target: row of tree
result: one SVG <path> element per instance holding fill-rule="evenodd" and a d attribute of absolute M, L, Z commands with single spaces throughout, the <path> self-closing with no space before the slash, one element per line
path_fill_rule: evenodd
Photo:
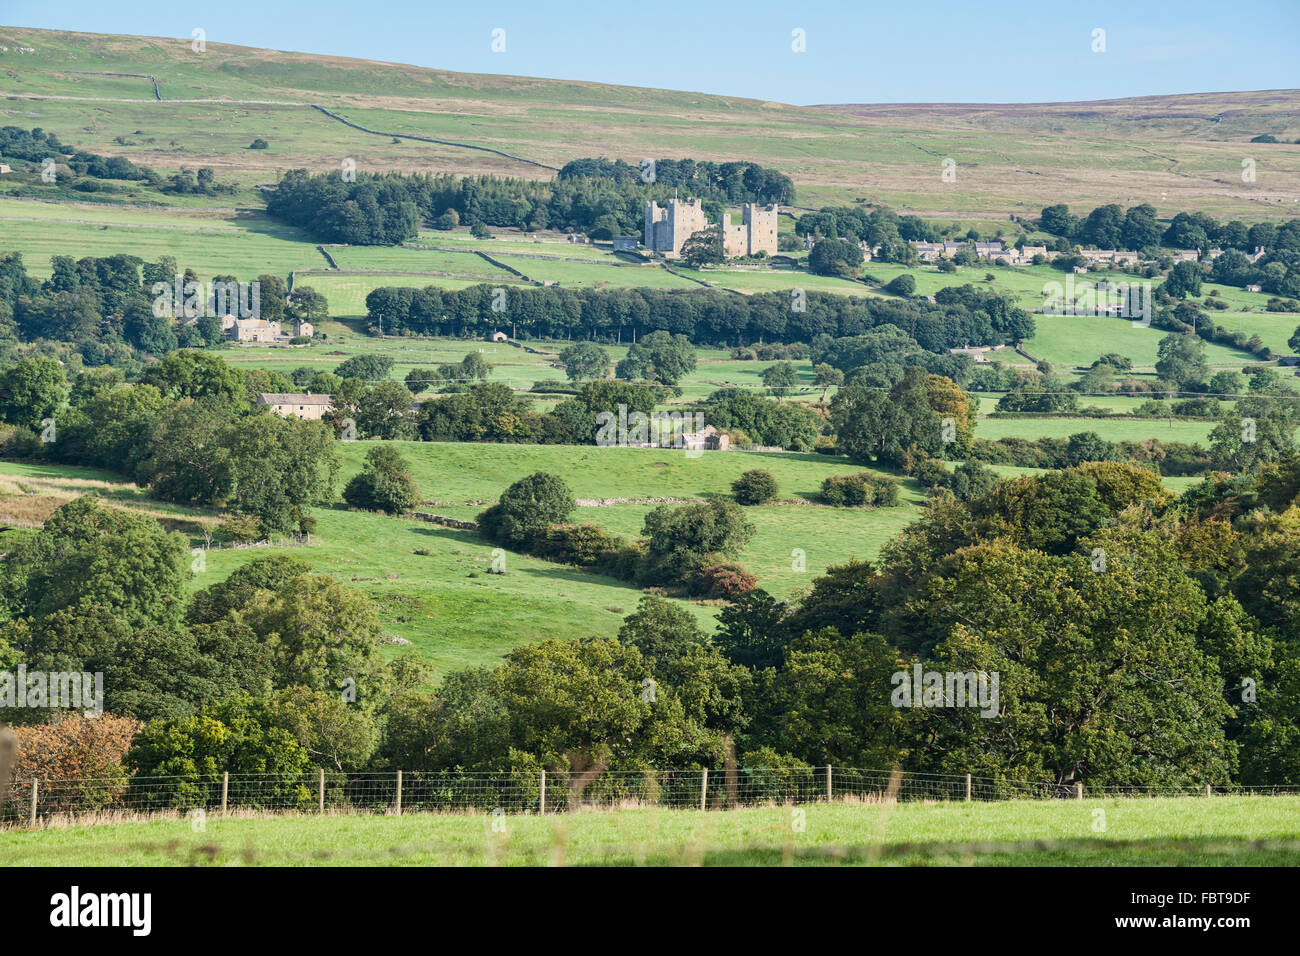
<path fill-rule="evenodd" d="M 725 204 L 738 202 L 793 203 L 795 186 L 787 176 L 755 164 L 657 160 L 652 175 L 621 161 L 582 159 L 570 162 L 549 182 L 494 176 L 459 177 L 448 174 L 363 174 L 345 179 L 340 173 L 312 174 L 302 169 L 288 171 L 266 199 L 270 215 L 305 229 L 320 241 L 368 245 L 396 245 L 413 238 L 423 222 L 441 230 L 463 225 L 535 230 L 548 228 L 582 232 L 596 239 L 610 240 L 614 235 L 641 235 L 644 224 L 644 205 L 647 200 L 665 201 L 683 188 L 704 200 L 706 214 L 718 221 Z"/>
<path fill-rule="evenodd" d="M 454 335 L 485 335 L 506 325 L 522 336 L 563 340 L 574 336 L 602 341 L 631 340 L 657 329 L 687 336 L 694 344 L 727 346 L 772 341 L 810 343 L 819 336 L 857 336 L 878 326 L 891 325 L 914 337 L 924 349 L 937 352 L 960 346 L 1010 343 L 1030 337 L 1034 331 L 1034 317 L 995 292 L 968 285 L 940 290 L 935 302 L 847 296 L 800 290 L 742 296 L 716 290 L 594 289 L 495 287 L 486 284 L 462 289 L 384 287 L 373 290 L 366 298 L 369 326 L 389 334 Z"/>

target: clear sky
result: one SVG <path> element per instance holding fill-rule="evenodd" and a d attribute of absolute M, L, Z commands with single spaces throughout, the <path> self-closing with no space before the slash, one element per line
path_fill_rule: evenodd
<path fill-rule="evenodd" d="M 1300 87 L 1300 0 L 1137 0 L 954 2 L 950 0 L 870 0 L 808 4 L 754 0 L 745 3 L 615 0 L 600 3 L 500 0 L 411 0 L 284 2 L 273 0 L 223 0 L 219 3 L 181 4 L 170 0 L 0 0 L 0 22 L 5 25 L 188 38 L 197 26 L 214 42 L 401 62 L 459 71 L 549 77 L 700 91 L 802 104 L 857 102 L 1037 102 L 1196 92 Z M 505 52 L 492 52 L 492 32 L 505 30 Z M 794 30 L 804 30 L 805 52 L 793 52 Z M 1094 52 L 1094 30 L 1104 30 L 1104 52 Z"/>

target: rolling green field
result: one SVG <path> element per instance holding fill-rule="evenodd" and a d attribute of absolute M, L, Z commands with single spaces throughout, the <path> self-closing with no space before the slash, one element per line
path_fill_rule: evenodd
<path fill-rule="evenodd" d="M 487 573 L 494 547 L 475 534 L 420 521 L 346 510 L 341 504 L 314 509 L 319 524 L 313 545 L 209 551 L 202 571 L 189 582 L 192 590 L 215 583 L 246 562 L 268 554 L 288 554 L 367 593 L 378 605 L 386 633 L 410 642 L 442 674 L 451 669 L 493 662 L 518 645 L 576 634 L 612 636 L 643 593 L 621 581 L 518 554 L 507 554 L 505 575 Z M 691 460 L 681 450 L 398 442 L 430 511 L 469 521 L 514 481 L 540 469 L 562 476 L 580 499 L 668 497 L 689 500 L 730 493 L 730 482 L 747 468 L 766 467 L 778 477 L 782 498 L 815 495 L 824 476 L 864 469 L 826 456 L 735 452 L 709 453 Z M 746 509 L 757 533 L 739 557 L 767 589 L 783 597 L 796 593 L 831 564 L 871 556 L 915 516 L 922 494 L 911 481 L 904 484 L 898 508 L 848 509 L 781 503 Z M 31 490 L 66 500 L 78 494 L 99 493 L 122 505 L 198 524 L 206 513 L 149 501 L 143 491 L 107 473 L 72 467 L 0 462 L 0 477 L 33 481 Z M 573 518 L 630 537 L 638 536 L 650 503 L 579 507 Z M 341 444 L 344 463 L 337 489 L 361 468 L 368 441 Z M 712 631 L 717 604 L 675 599 Z M 30 504 L 16 488 L 10 498 L 0 493 L 0 517 Z M 805 553 L 799 571 L 794 549 Z"/>
<path fill-rule="evenodd" d="M 1053 438 L 1067 438 L 1075 433 L 1091 431 L 1109 441 L 1140 441 L 1147 438 L 1208 445 L 1208 436 L 1215 426 L 1214 422 L 1180 420 L 1140 419 L 1117 416 L 1109 418 L 1056 418 L 1043 416 L 1014 418 L 984 418 L 978 420 L 975 429 L 976 437 L 994 440 L 1005 437 L 1032 439 L 1048 437 Z"/>
<path fill-rule="evenodd" d="M 986 802 L 982 803 L 824 803 L 801 806 L 803 829 L 792 807 L 702 811 L 643 808 L 544 816 L 523 815 L 500 818 L 489 815 L 342 816 L 208 819 L 199 833 L 188 819 L 28 831 L 0 830 L 0 854 L 10 866 L 306 865 L 377 866 L 410 865 L 777 865 L 1295 866 L 1300 863 L 1300 798 L 1293 796 Z M 1105 819 L 1104 833 L 1093 829 L 1098 819 Z"/>

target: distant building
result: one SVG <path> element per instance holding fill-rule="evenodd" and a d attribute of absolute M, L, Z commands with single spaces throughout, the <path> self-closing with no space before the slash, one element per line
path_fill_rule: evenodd
<path fill-rule="evenodd" d="M 646 249 L 672 256 L 680 255 L 683 244 L 694 233 L 706 229 L 708 225 L 700 199 L 679 200 L 675 198 L 668 200 L 663 208 L 653 201 L 646 201 L 644 231 Z"/>
<path fill-rule="evenodd" d="M 223 332 L 230 338 L 240 342 L 276 342 L 281 336 L 280 323 L 258 319 L 239 319 L 232 315 L 228 315 L 223 318 L 222 323 Z"/>
<path fill-rule="evenodd" d="M 635 251 L 639 244 L 638 240 L 636 236 L 614 236 L 612 242 L 613 251 Z"/>
<path fill-rule="evenodd" d="M 742 207 L 742 223 L 733 225 L 728 214 L 723 214 L 721 229 L 724 257 L 729 258 L 752 256 L 762 252 L 769 256 L 777 254 L 777 206 L 773 204 L 762 206 L 746 202 Z"/>
<path fill-rule="evenodd" d="M 238 342 L 272 343 L 285 342 L 295 337 L 305 337 L 310 338 L 314 336 L 314 326 L 308 322 L 297 322 L 293 324 L 291 332 L 285 330 L 280 322 L 250 318 L 240 319 L 228 313 L 222 320 L 222 329 L 226 337 Z"/>
<path fill-rule="evenodd" d="M 1257 284 L 1248 284 L 1245 288 L 1246 291 L 1251 292 L 1255 292 L 1257 293 L 1262 291 L 1261 285 Z"/>
<path fill-rule="evenodd" d="M 777 236 L 778 207 L 774 204 L 764 205 L 749 203 L 741 205 L 742 221 L 733 225 L 728 214 L 724 214 L 720 224 L 712 225 L 708 222 L 700 199 L 675 199 L 668 199 L 664 207 L 651 200 L 645 204 L 645 249 L 672 257 L 679 256 L 686 241 L 697 232 L 715 229 L 721 238 L 724 257 L 731 258 L 753 256 L 760 252 L 770 256 L 778 253 Z"/>
<path fill-rule="evenodd" d="M 724 451 L 730 449 L 730 437 L 710 424 L 700 431 L 692 433 L 686 433 L 682 435 L 683 447 L 689 450 L 715 450 Z"/>
<path fill-rule="evenodd" d="M 274 412 L 282 417 L 294 416 L 310 420 L 320 420 L 332 406 L 332 395 L 307 393 L 259 393 L 257 404 L 269 406 Z"/>
<path fill-rule="evenodd" d="M 508 341 L 508 336 L 505 332 L 497 330 L 491 333 L 488 340 L 492 342 L 504 342 Z"/>
<path fill-rule="evenodd" d="M 11 167 L 8 165 L 0 162 L 0 175 L 11 173 L 12 171 Z"/>

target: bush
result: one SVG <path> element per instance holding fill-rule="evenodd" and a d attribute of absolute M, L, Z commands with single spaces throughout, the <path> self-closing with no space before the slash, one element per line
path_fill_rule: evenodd
<path fill-rule="evenodd" d="M 697 588 L 705 595 L 711 598 L 731 599 L 741 594 L 754 590 L 757 586 L 757 579 L 740 564 L 733 562 L 724 562 L 710 565 L 702 569 Z"/>
<path fill-rule="evenodd" d="M 91 805 L 87 806 L 76 791 L 69 791 L 66 804 L 57 789 L 44 796 L 43 806 L 50 810 L 74 810 L 97 809 L 110 805 L 125 791 L 128 774 L 122 762 L 132 740 L 144 725 L 136 719 L 105 714 L 93 719 L 73 711 L 49 723 L 15 729 L 18 747 L 12 775 L 18 792 L 29 791 L 31 779 L 94 778 L 100 784 L 90 790 Z"/>
<path fill-rule="evenodd" d="M 243 543 L 259 540 L 264 536 L 261 521 L 257 516 L 245 514 L 230 514 L 215 529 L 216 537 L 222 540 Z"/>
<path fill-rule="evenodd" d="M 915 279 L 910 273 L 903 273 L 892 280 L 885 286 L 885 290 L 891 294 L 903 297 L 909 297 L 915 293 L 916 285 Z"/>
<path fill-rule="evenodd" d="M 900 483 L 897 479 L 883 475 L 875 480 L 873 490 L 871 503 L 877 507 L 892 507 L 899 505 L 899 493 Z"/>
<path fill-rule="evenodd" d="M 721 563 L 719 556 L 734 558 L 753 537 L 755 529 L 737 504 L 727 499 L 713 499 L 707 502 L 677 506 L 659 505 L 646 516 L 643 529 L 647 552 L 641 568 L 642 584 L 677 585 L 693 581 L 705 566 Z"/>
<path fill-rule="evenodd" d="M 848 475 L 832 475 L 822 482 L 821 497 L 824 502 L 833 506 L 858 507 L 869 505 L 880 507 L 895 506 L 898 502 L 899 480 L 886 476 L 876 476 L 868 472 L 861 472 Z"/>
<path fill-rule="evenodd" d="M 513 547 L 527 550 L 541 543 L 551 525 L 565 523 L 576 506 L 571 491 L 562 478 L 542 472 L 538 472 L 514 483 L 502 493 L 498 502 L 478 516 L 480 532 L 491 541 Z"/>
<path fill-rule="evenodd" d="M 927 489 L 946 486 L 950 473 L 946 465 L 939 459 L 926 457 L 918 459 L 910 470 L 911 474 Z"/>
<path fill-rule="evenodd" d="M 419 490 L 410 476 L 407 464 L 392 446 L 381 445 L 373 448 L 367 453 L 363 470 L 350 480 L 343 493 L 343 498 L 350 507 L 371 511 L 379 511 L 389 514 L 402 514 L 412 510 L 419 500 Z"/>
<path fill-rule="evenodd" d="M 609 533 L 599 526 L 587 523 L 576 525 L 552 525 L 539 544 L 538 555 L 551 560 L 587 568 L 604 568 L 615 562 L 615 557 L 626 544 L 623 539 Z"/>
<path fill-rule="evenodd" d="M 752 469 L 744 473 L 732 483 L 731 487 L 737 501 L 742 505 L 759 505 L 774 499 L 778 492 L 778 485 L 773 475 L 765 469 Z"/>
<path fill-rule="evenodd" d="M 870 475 L 864 472 L 851 475 L 831 475 L 822 482 L 821 496 L 825 503 L 835 506 L 860 506 L 866 503 L 870 495 Z"/>
<path fill-rule="evenodd" d="M 267 141 L 261 138 L 255 138 L 248 147 L 249 149 L 260 150 L 266 149 L 270 146 Z"/>

